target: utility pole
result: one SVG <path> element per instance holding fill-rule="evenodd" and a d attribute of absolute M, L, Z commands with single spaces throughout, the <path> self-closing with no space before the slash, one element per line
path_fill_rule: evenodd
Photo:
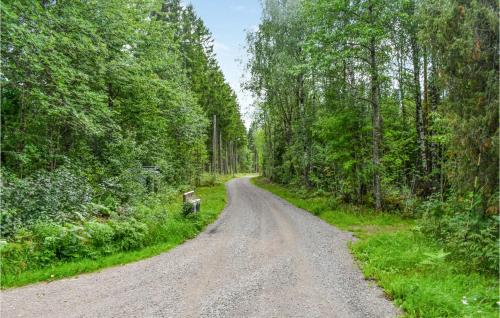
<path fill-rule="evenodd" d="M 219 169 L 220 174 L 223 174 L 223 168 L 222 151 L 222 137 L 221 130 L 219 130 L 219 141 L 218 145 L 219 151 L 218 155 Z"/>
<path fill-rule="evenodd" d="M 212 148 L 212 173 L 215 174 L 217 173 L 217 137 L 216 120 L 216 116 L 214 113 L 213 118 L 213 129 Z"/>
<path fill-rule="evenodd" d="M 232 151 L 233 167 L 233 176 L 236 172 L 237 174 L 237 169 L 236 152 L 236 148 L 234 143 L 233 142 Z"/>
<path fill-rule="evenodd" d="M 258 170 L 258 156 L 257 149 L 255 149 L 254 154 L 254 172 L 256 173 L 260 172 Z"/>
<path fill-rule="evenodd" d="M 235 175 L 234 174 L 234 170 L 233 153 L 233 141 L 230 141 L 229 158 L 231 174 Z"/>
<path fill-rule="evenodd" d="M 238 153 L 236 152 L 236 148 L 235 151 L 235 165 L 236 175 L 238 172 Z"/>
<path fill-rule="evenodd" d="M 230 173 L 229 158 L 229 145 L 227 141 L 226 140 L 225 157 L 225 168 L 226 174 L 228 174 Z"/>

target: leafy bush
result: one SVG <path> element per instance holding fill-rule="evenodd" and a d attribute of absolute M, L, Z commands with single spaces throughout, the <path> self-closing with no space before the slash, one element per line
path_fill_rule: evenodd
<path fill-rule="evenodd" d="M 327 203 L 327 205 L 330 210 L 337 210 L 341 204 L 339 198 L 333 195 L 332 195 L 328 198 Z"/>
<path fill-rule="evenodd" d="M 200 185 L 201 186 L 213 186 L 217 183 L 217 179 L 216 175 L 212 174 L 203 174 L 201 178 Z"/>
<path fill-rule="evenodd" d="M 106 223 L 102 223 L 95 221 L 89 221 L 84 226 L 85 230 L 91 242 L 93 247 L 97 249 L 100 248 L 104 248 L 109 253 L 109 247 L 113 241 L 114 234 L 115 234 L 113 229 L 110 225 Z"/>
<path fill-rule="evenodd" d="M 4 237 L 12 236 L 23 226 L 32 226 L 36 223 L 43 222 L 58 222 L 62 223 L 70 221 L 83 220 L 89 213 L 87 206 L 91 201 L 93 192 L 87 181 L 82 177 L 66 168 L 62 167 L 52 172 L 40 171 L 27 178 L 21 179 L 2 173 L 3 180 L 2 193 L 2 206 L 0 212 L 0 221 L 2 225 L 0 235 Z"/>
<path fill-rule="evenodd" d="M 193 209 L 193 204 L 189 202 L 184 202 L 182 206 L 182 212 L 181 210 L 182 215 L 186 216 L 192 213 Z"/>
<path fill-rule="evenodd" d="M 39 244 L 36 256 L 40 264 L 48 264 L 56 260 L 68 260 L 75 259 L 87 256 L 89 251 L 89 239 L 83 227 L 75 224 L 67 224 L 63 226 L 52 223 L 38 223 L 33 228 L 33 234 L 34 238 Z"/>
<path fill-rule="evenodd" d="M 444 244 L 447 250 L 451 252 L 450 257 L 455 259 L 464 261 L 464 265 L 471 269 L 478 270 L 496 272 L 499 267 L 499 252 L 498 248 L 499 236 L 499 219 L 498 215 L 489 216 L 484 214 L 480 207 L 481 200 L 480 196 L 473 196 L 472 194 L 467 197 L 463 198 L 455 196 L 444 202 L 434 199 L 428 201 L 423 204 L 423 217 L 421 223 L 421 231 L 426 234 Z"/>
<path fill-rule="evenodd" d="M 7 243 L 0 245 L 0 262 L 2 274 L 8 273 L 11 274 L 17 274 L 26 270 L 30 267 L 31 264 L 35 261 L 32 253 L 33 249 L 33 245 L 29 242 L 25 243 L 17 243 L 13 242 L 11 243 Z"/>
<path fill-rule="evenodd" d="M 95 258 L 101 255 L 108 255 L 117 251 L 125 251 L 145 247 L 145 239 L 149 233 L 149 226 L 131 218 L 129 219 L 111 219 L 106 222 L 90 221 L 81 225 L 68 223 L 63 225 L 55 223 L 40 222 L 33 225 L 30 231 L 24 229 L 19 232 L 7 242 L 0 247 L 2 273 L 18 273 L 30 269 L 41 268 L 59 262 L 80 259 L 87 257 Z"/>
<path fill-rule="evenodd" d="M 100 201 L 105 202 L 107 207 L 115 208 L 120 204 L 131 200 L 135 198 L 141 198 L 146 194 L 148 185 L 146 181 L 147 173 L 143 171 L 140 167 L 136 166 L 121 170 L 116 176 L 107 177 L 99 186 L 99 192 L 101 197 Z"/>
<path fill-rule="evenodd" d="M 144 243 L 148 230 L 146 224 L 139 222 L 132 218 L 127 220 L 110 220 L 109 224 L 114 231 L 113 242 L 117 245 L 118 249 L 122 251 L 126 251 L 138 248 L 143 247 Z"/>

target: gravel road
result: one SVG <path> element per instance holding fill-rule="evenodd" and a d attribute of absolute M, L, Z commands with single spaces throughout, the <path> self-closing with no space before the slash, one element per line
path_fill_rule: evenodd
<path fill-rule="evenodd" d="M 374 284 L 364 279 L 348 250 L 347 243 L 353 239 L 351 234 L 338 230 L 303 210 L 294 207 L 272 194 L 253 186 L 247 177 L 228 181 L 229 203 L 219 219 L 196 238 L 166 253 L 138 262 L 68 279 L 34 285 L 2 292 L 1 317 L 48 317 L 52 318 L 87 317 L 306 317 L 395 317 L 400 313 Z"/>

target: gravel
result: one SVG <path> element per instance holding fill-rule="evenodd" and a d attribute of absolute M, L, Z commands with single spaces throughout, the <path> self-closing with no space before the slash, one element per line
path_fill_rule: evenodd
<path fill-rule="evenodd" d="M 384 295 L 378 287 L 364 279 L 348 250 L 347 243 L 353 240 L 352 234 L 334 228 L 313 215 L 292 206 L 285 201 L 268 192 L 251 185 L 247 177 L 228 181 L 229 203 L 219 219 L 196 238 L 166 253 L 141 261 L 67 279 L 9 290 L 2 292 L 1 317 L 8 317 L 195 317 L 396 317 L 401 313 Z"/>

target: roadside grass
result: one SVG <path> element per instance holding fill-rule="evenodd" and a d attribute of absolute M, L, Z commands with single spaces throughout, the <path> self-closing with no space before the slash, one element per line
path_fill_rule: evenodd
<path fill-rule="evenodd" d="M 202 180 L 202 184 L 211 184 L 196 188 L 196 193 L 202 200 L 201 211 L 195 215 L 181 216 L 182 202 L 180 193 L 174 202 L 155 202 L 153 209 L 163 209 L 168 215 L 168 219 L 161 227 L 156 234 L 157 243 L 136 250 L 114 253 L 112 255 L 87 258 L 66 262 L 58 262 L 46 267 L 24 271 L 15 274 L 4 272 L 1 277 L 1 285 L 2 289 L 21 286 L 43 281 L 49 281 L 96 271 L 108 267 L 125 264 L 154 256 L 169 250 L 200 233 L 207 225 L 215 221 L 226 205 L 226 191 L 224 183 L 232 178 L 231 176 L 220 176 L 216 178 L 204 177 L 211 180 Z"/>
<path fill-rule="evenodd" d="M 260 177 L 251 179 L 254 184 L 279 196 L 298 207 L 310 212 L 331 224 L 354 233 L 359 240 L 349 246 L 367 279 L 374 279 L 384 290 L 389 298 L 404 310 L 404 317 L 499 317 L 498 296 L 499 285 L 497 277 L 466 271 L 457 263 L 446 259 L 446 254 L 441 246 L 425 238 L 419 231 L 415 221 L 402 218 L 397 215 L 378 212 L 365 208 L 328 203 L 328 198 L 321 196 L 310 196 L 294 189 L 271 183 L 264 178 Z"/>

